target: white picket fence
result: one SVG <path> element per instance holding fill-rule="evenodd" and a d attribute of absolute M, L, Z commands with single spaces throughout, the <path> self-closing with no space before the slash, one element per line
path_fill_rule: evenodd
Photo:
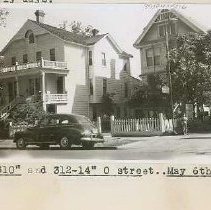
<path fill-rule="evenodd" d="M 160 113 L 159 118 L 152 118 L 132 119 L 115 119 L 112 115 L 111 120 L 111 132 L 112 136 L 144 136 L 157 135 L 161 135 L 164 133 L 169 133 L 173 131 L 173 126 L 177 126 L 176 125 L 176 120 L 174 120 L 174 125 L 173 124 L 173 120 L 171 119 L 164 119 L 162 113 L 161 115 Z"/>

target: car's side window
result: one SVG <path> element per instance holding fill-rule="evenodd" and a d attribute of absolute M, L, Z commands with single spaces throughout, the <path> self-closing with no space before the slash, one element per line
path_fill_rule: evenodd
<path fill-rule="evenodd" d="M 49 121 L 49 119 L 47 118 L 45 118 L 40 121 L 40 126 L 44 126 L 48 125 Z"/>
<path fill-rule="evenodd" d="M 69 124 L 70 123 L 68 119 L 62 119 L 61 122 L 61 124 Z"/>
<path fill-rule="evenodd" d="M 55 118 L 51 118 L 49 122 L 49 125 L 58 125 L 59 123 L 59 119 Z"/>

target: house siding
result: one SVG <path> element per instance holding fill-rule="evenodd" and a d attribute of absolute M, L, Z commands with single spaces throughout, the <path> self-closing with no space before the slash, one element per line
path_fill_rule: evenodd
<path fill-rule="evenodd" d="M 166 57 L 166 43 L 165 38 L 161 38 L 159 37 L 158 28 L 158 23 L 154 23 L 149 30 L 140 43 L 140 48 L 141 68 L 141 73 L 145 75 L 146 74 L 150 73 L 154 73 L 158 72 L 165 71 L 166 67 L 167 60 Z M 151 48 L 155 50 L 159 48 L 161 49 L 160 57 L 161 59 L 161 64 L 156 66 L 147 66 L 146 55 L 146 50 Z M 192 28 L 191 28 L 186 24 L 179 19 L 176 23 L 176 29 L 178 34 L 185 34 L 190 32 L 194 32 Z M 176 39 L 172 37 L 171 35 L 171 39 Z"/>
<path fill-rule="evenodd" d="M 44 75 L 45 81 L 45 94 L 57 94 L 57 80 L 59 76 L 63 76 L 65 82 L 64 93 L 67 93 L 67 103 L 60 102 L 55 104 L 57 113 L 70 113 L 84 115 L 92 118 L 93 112 L 93 105 L 97 106 L 102 103 L 103 89 L 103 80 L 107 78 L 107 94 L 114 94 L 114 102 L 120 106 L 128 100 L 124 96 L 126 83 L 128 87 L 128 98 L 130 95 L 132 84 L 130 74 L 130 62 L 129 58 L 120 58 L 119 54 L 109 38 L 106 36 L 96 43 L 95 45 L 87 47 L 65 41 L 50 33 L 32 21 L 28 20 L 5 48 L 3 52 L 5 59 L 5 66 L 11 66 L 11 60 L 14 56 L 19 65 L 23 63 L 23 55 L 27 54 L 28 62 L 32 63 L 36 62 L 36 52 L 42 51 L 41 57 L 45 60 L 50 60 L 50 49 L 55 49 L 55 61 L 63 61 L 67 63 L 67 67 L 68 73 L 66 70 L 60 73 L 58 68 L 55 72 L 36 68 L 31 70 L 26 76 L 18 76 L 20 93 L 28 98 L 29 92 L 29 79 L 40 78 L 40 85 L 42 91 L 42 75 Z M 29 44 L 24 36 L 28 30 L 32 31 L 35 37 L 35 43 Z M 91 78 L 93 82 L 93 96 L 90 95 L 89 81 Z M 88 53 L 91 49 L 93 63 L 89 66 Z M 106 66 L 102 66 L 102 53 L 105 53 L 106 59 Z M 7 79 L 6 82 L 15 81 L 15 73 L 11 78 Z M 115 72 L 111 64 L 111 60 L 115 61 Z M 125 64 L 128 66 L 124 69 Z M 37 70 L 34 73 L 33 70 Z M 44 103 L 44 109 L 46 104 Z"/>
<path fill-rule="evenodd" d="M 89 90 L 87 82 L 88 78 L 87 65 L 87 49 L 81 46 L 74 45 L 70 44 L 65 44 L 64 50 L 65 54 L 65 60 L 67 63 L 69 71 L 69 73 L 66 80 L 66 84 L 68 96 L 68 106 L 67 111 L 71 113 L 77 114 L 81 114 L 87 116 L 89 115 Z"/>
<path fill-rule="evenodd" d="M 15 37 L 12 39 L 13 41 L 4 52 L 3 54 L 5 57 L 5 66 L 11 66 L 11 59 L 12 57 L 16 57 L 16 61 L 20 64 L 24 63 L 23 62 L 23 55 L 26 54 L 28 55 L 28 62 L 36 62 L 36 52 L 41 51 L 42 53 L 42 57 L 47 60 L 50 60 L 50 49 L 55 48 L 55 53 L 57 62 L 58 61 L 64 61 L 64 42 L 60 39 L 48 33 L 43 29 L 37 29 L 41 27 L 34 26 L 37 25 L 29 21 L 27 24 L 25 24 Z M 31 44 L 27 43 L 26 39 L 25 38 L 25 34 L 28 30 L 32 30 L 35 36 L 35 43 L 31 43 Z"/>
<path fill-rule="evenodd" d="M 121 97 L 122 93 L 121 89 L 121 83 L 124 82 L 120 80 L 120 75 L 123 70 L 124 65 L 126 62 L 128 66 L 127 68 L 127 72 L 130 76 L 130 70 L 129 59 L 123 59 L 119 57 L 119 56 L 107 37 L 100 41 L 96 44 L 93 50 L 93 64 L 90 68 L 93 76 L 94 86 L 93 102 L 96 103 L 101 103 L 103 94 L 103 79 L 107 79 L 107 93 L 110 94 L 114 94 L 114 100 L 117 104 L 118 101 Z M 106 57 L 106 66 L 102 66 L 102 53 L 105 53 Z M 112 73 L 111 66 L 111 60 L 114 59 L 115 61 L 115 75 L 113 71 Z"/>

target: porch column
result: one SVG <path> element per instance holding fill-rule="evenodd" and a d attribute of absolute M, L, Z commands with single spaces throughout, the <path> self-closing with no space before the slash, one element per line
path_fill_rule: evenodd
<path fill-rule="evenodd" d="M 44 111 L 46 111 L 46 107 L 45 96 L 46 91 L 45 88 L 45 72 L 42 71 L 42 93 L 43 107 Z"/>
<path fill-rule="evenodd" d="M 16 97 L 19 97 L 20 96 L 19 85 L 18 77 L 17 70 L 18 62 L 16 62 L 15 65 L 15 69 L 16 75 L 15 73 L 16 87 L 16 92 L 17 90 L 16 95 L 17 93 Z"/>

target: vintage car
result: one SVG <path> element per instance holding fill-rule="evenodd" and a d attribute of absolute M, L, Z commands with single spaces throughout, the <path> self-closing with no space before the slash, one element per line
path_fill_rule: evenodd
<path fill-rule="evenodd" d="M 85 148 L 90 149 L 94 147 L 95 143 L 104 142 L 102 135 L 98 131 L 94 124 L 86 117 L 80 115 L 60 114 L 54 114 L 52 115 L 46 115 L 35 127 L 28 128 L 24 131 L 20 132 L 16 132 L 14 136 L 14 141 L 18 149 L 25 149 L 27 145 L 35 145 L 39 146 L 44 149 L 47 149 L 51 145 L 59 145 L 61 149 L 70 149 L 72 145 L 81 145 Z"/>

